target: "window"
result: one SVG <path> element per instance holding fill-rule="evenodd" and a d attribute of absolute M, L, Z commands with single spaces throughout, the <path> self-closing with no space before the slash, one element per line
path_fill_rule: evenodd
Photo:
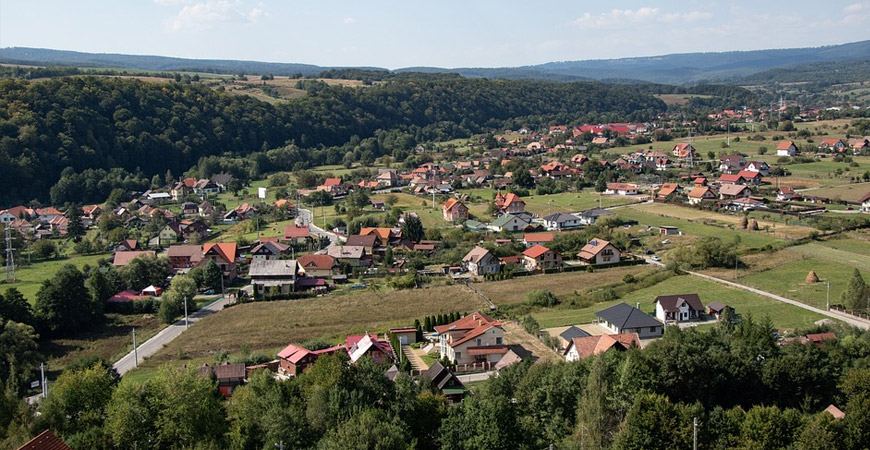
<path fill-rule="evenodd" d="M 457 361 L 461 359 L 461 352 L 456 352 L 455 355 L 455 360 L 457 360 Z"/>
<path fill-rule="evenodd" d="M 656 331 L 656 327 L 650 327 L 649 332 L 654 333 Z"/>
<path fill-rule="evenodd" d="M 497 337 L 496 339 L 496 343 L 497 345 L 501 345 L 503 341 L 502 337 Z"/>
<path fill-rule="evenodd" d="M 481 345 L 481 339 L 478 338 L 476 341 L 478 347 L 479 346 Z"/>

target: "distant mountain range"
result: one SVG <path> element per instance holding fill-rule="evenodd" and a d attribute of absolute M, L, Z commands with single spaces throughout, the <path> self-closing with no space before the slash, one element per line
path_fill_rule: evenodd
<path fill-rule="evenodd" d="M 776 80 L 778 74 L 788 75 L 789 81 L 793 80 L 802 65 L 812 65 L 817 70 L 821 63 L 860 62 L 870 60 L 870 40 L 829 46 L 807 48 L 676 54 L 648 57 L 554 62 L 537 65 L 497 68 L 458 68 L 412 67 L 395 70 L 399 72 L 452 73 L 474 78 L 541 79 L 560 81 L 596 80 L 619 82 L 630 80 L 671 84 L 689 84 L 709 82 L 740 83 L 745 77 L 747 81 Z M 115 54 L 100 54 L 33 48 L 14 47 L 0 49 L 0 63 L 73 66 L 79 67 L 125 69 L 149 71 L 183 71 L 233 74 L 237 73 L 312 76 L 329 69 L 343 68 L 291 63 L 272 63 L 252 61 L 188 59 L 157 56 L 146 56 Z M 388 70 L 374 67 L 362 67 L 369 70 Z M 752 77 L 763 72 L 762 77 Z"/>

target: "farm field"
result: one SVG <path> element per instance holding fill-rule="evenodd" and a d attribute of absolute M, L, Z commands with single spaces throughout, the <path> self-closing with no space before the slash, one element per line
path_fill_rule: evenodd
<path fill-rule="evenodd" d="M 774 268 L 739 278 L 739 283 L 765 290 L 816 307 L 825 308 L 827 281 L 831 281 L 831 304 L 839 303 L 840 294 L 844 291 L 853 271 L 854 267 L 836 263 L 817 255 L 818 257 L 809 258 L 781 265 Z M 815 271 L 821 281 L 820 283 L 806 284 L 805 279 L 810 270 Z M 864 269 L 861 274 L 866 278 L 870 276 L 870 270 Z"/>
<path fill-rule="evenodd" d="M 18 289 L 31 303 L 35 302 L 36 295 L 40 288 L 43 281 L 52 278 L 58 270 L 66 264 L 72 264 L 80 269 L 85 265 L 96 266 L 98 260 L 111 258 L 111 254 L 98 254 L 96 255 L 78 256 L 66 257 L 54 260 L 33 263 L 32 265 L 16 267 L 15 273 L 17 282 L 13 284 L 0 283 L 0 291 L 4 292 L 9 289 L 14 288 Z"/>
<path fill-rule="evenodd" d="M 824 316 L 745 291 L 688 275 L 672 277 L 654 286 L 635 291 L 618 300 L 601 303 L 583 309 L 550 309 L 531 314 L 543 328 L 591 322 L 595 320 L 595 312 L 622 301 L 634 306 L 638 302 L 642 311 L 650 313 L 654 312 L 653 301 L 656 296 L 683 293 L 698 293 L 704 304 L 714 301 L 720 301 L 734 307 L 739 315 L 751 314 L 756 320 L 768 315 L 775 327 L 781 330 L 791 330 L 809 327 Z"/>
<path fill-rule="evenodd" d="M 523 302 L 527 293 L 533 290 L 540 289 L 549 290 L 564 301 L 564 297 L 571 295 L 575 292 L 583 292 L 592 288 L 612 283 L 622 282 L 623 277 L 629 274 L 636 275 L 656 270 L 644 265 L 607 269 L 589 273 L 583 271 L 521 277 L 503 281 L 478 283 L 473 285 L 496 304 L 510 304 Z"/>
<path fill-rule="evenodd" d="M 561 212 L 573 213 L 599 207 L 599 205 L 605 208 L 620 205 L 636 203 L 638 201 L 631 197 L 627 197 L 612 195 L 601 195 L 591 190 L 585 190 L 581 192 L 568 192 L 556 194 L 544 195 L 530 195 L 522 198 L 526 203 L 526 210 L 542 217 L 550 213 Z"/>
<path fill-rule="evenodd" d="M 856 183 L 837 186 L 831 186 L 804 191 L 801 194 L 833 199 L 831 200 L 843 200 L 856 203 L 865 195 L 870 192 L 870 183 Z"/>
<path fill-rule="evenodd" d="M 663 226 L 676 226 L 681 231 L 689 235 L 708 236 L 713 236 L 728 240 L 733 240 L 735 236 L 739 236 L 742 247 L 753 248 L 760 248 L 768 244 L 773 245 L 781 244 L 783 240 L 763 231 L 754 232 L 730 229 L 723 226 L 717 226 L 696 222 L 692 222 L 688 220 L 639 210 L 632 206 L 617 210 L 617 215 L 625 219 L 636 220 L 640 224 L 654 227 Z"/>
<path fill-rule="evenodd" d="M 416 290 L 355 292 L 351 294 L 296 300 L 241 304 L 204 318 L 148 360 L 146 365 L 155 367 L 167 361 L 191 358 L 208 357 L 222 352 L 233 353 L 244 349 L 271 354 L 290 343 L 300 343 L 313 338 L 323 338 L 339 341 L 347 334 L 382 333 L 392 326 L 412 326 L 414 319 L 422 319 L 425 315 L 456 311 L 467 312 L 486 309 L 484 302 L 466 288 L 459 286 L 443 286 Z"/>

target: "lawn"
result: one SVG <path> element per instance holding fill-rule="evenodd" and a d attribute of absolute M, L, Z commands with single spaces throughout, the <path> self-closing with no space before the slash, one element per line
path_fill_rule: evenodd
<path fill-rule="evenodd" d="M 586 308 L 570 310 L 556 309 L 545 310 L 532 314 L 543 328 L 591 322 L 595 320 L 594 313 L 616 303 L 623 302 L 633 305 L 639 302 L 642 310 L 649 313 L 654 312 L 653 301 L 656 296 L 683 293 L 697 293 L 705 304 L 714 301 L 720 301 L 734 307 L 737 313 L 744 315 L 750 314 L 757 319 L 768 315 L 775 327 L 782 330 L 811 327 L 815 321 L 826 317 L 806 310 L 745 291 L 695 277 L 686 275 L 672 277 L 654 286 L 635 291 L 618 300 L 602 303 Z"/>
<path fill-rule="evenodd" d="M 767 291 L 820 308 L 825 308 L 826 298 L 827 281 L 831 281 L 831 304 L 837 304 L 841 294 L 845 289 L 854 268 L 850 266 L 833 262 L 827 258 L 837 254 L 818 250 L 827 248 L 818 245 L 815 249 L 817 257 L 800 260 L 740 278 L 741 283 Z M 822 282 L 807 285 L 805 279 L 810 270 L 814 270 Z M 865 269 L 861 272 L 866 280 L 870 276 L 870 271 Z M 812 254 L 814 248 L 806 248 L 807 253 Z"/>
<path fill-rule="evenodd" d="M 443 286 L 425 289 L 392 291 L 386 290 L 358 292 L 350 294 L 298 300 L 241 304 L 204 318 L 149 359 L 147 365 L 155 367 L 164 362 L 180 359 L 209 357 L 222 352 L 233 353 L 244 349 L 271 354 L 290 343 L 299 343 L 312 338 L 324 338 L 339 342 L 346 334 L 383 333 L 390 327 L 413 325 L 415 319 L 441 312 L 469 312 L 485 308 L 484 303 L 467 288 L 460 286 Z"/>
<path fill-rule="evenodd" d="M 542 217 L 551 213 L 560 212 L 572 213 L 599 207 L 608 207 L 634 203 L 637 201 L 630 197 L 626 197 L 609 195 L 602 195 L 590 190 L 585 190 L 581 192 L 568 192 L 556 194 L 544 195 L 532 195 L 522 198 L 526 203 L 526 210 Z"/>
<path fill-rule="evenodd" d="M 740 230 L 735 230 L 722 226 L 716 226 L 669 216 L 665 214 L 659 214 L 639 210 L 634 207 L 628 207 L 617 210 L 617 215 L 625 219 L 636 220 L 640 224 L 654 227 L 663 226 L 676 226 L 684 233 L 692 235 L 720 237 L 724 240 L 733 240 L 735 236 L 739 236 L 742 246 L 750 248 L 760 248 L 768 244 L 775 245 L 782 243 L 783 241 L 764 231 L 753 232 Z"/>
<path fill-rule="evenodd" d="M 0 283 L 0 289 L 4 292 L 11 288 L 17 288 L 32 303 L 35 301 L 36 295 L 40 288 L 43 281 L 52 278 L 57 271 L 66 264 L 72 264 L 80 269 L 85 265 L 96 266 L 99 259 L 107 259 L 112 255 L 106 254 L 93 255 L 68 257 L 58 259 L 34 263 L 26 266 L 16 267 L 15 273 L 17 282 L 13 284 L 8 284 L 4 282 Z"/>
<path fill-rule="evenodd" d="M 624 276 L 628 274 L 636 275 L 654 270 L 648 266 L 639 265 L 600 270 L 590 273 L 583 271 L 543 275 L 526 276 L 504 281 L 478 283 L 473 285 L 496 304 L 512 304 L 524 301 L 527 293 L 536 289 L 548 289 L 560 298 L 571 295 L 575 292 L 582 293 L 592 288 L 608 284 L 621 282 Z"/>

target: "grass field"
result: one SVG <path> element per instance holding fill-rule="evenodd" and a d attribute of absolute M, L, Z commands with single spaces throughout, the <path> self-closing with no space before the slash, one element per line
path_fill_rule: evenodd
<path fill-rule="evenodd" d="M 532 195 L 522 198 L 526 203 L 526 210 L 543 217 L 550 213 L 561 212 L 573 213 L 601 206 L 605 208 L 618 205 L 629 204 L 636 202 L 632 197 L 627 197 L 608 195 L 602 195 L 590 190 L 585 190 L 581 192 L 568 192 L 556 194 L 544 195 Z"/>
<path fill-rule="evenodd" d="M 460 286 L 444 286 L 417 290 L 357 292 L 352 294 L 299 300 L 242 304 L 204 318 L 148 360 L 146 365 L 154 367 L 164 362 L 181 359 L 208 357 L 222 352 L 233 353 L 245 348 L 255 352 L 274 353 L 290 343 L 298 343 L 317 337 L 339 341 L 347 334 L 382 333 L 391 327 L 413 325 L 414 319 L 422 319 L 425 315 L 443 312 L 470 312 L 485 308 L 484 303 L 468 289 Z"/>
<path fill-rule="evenodd" d="M 831 281 L 831 304 L 837 304 L 841 294 L 845 289 L 854 268 L 843 264 L 839 264 L 823 258 L 822 253 L 816 253 L 816 257 L 801 260 L 781 265 L 777 267 L 740 278 L 741 283 L 761 289 L 817 307 L 824 308 L 826 301 L 826 282 Z M 814 270 L 822 282 L 811 284 L 805 283 L 805 279 L 810 270 Z M 866 280 L 870 275 L 870 271 L 863 269 L 862 274 Z M 819 246 L 815 250 L 826 248 Z"/>
<path fill-rule="evenodd" d="M 636 220 L 639 224 L 653 227 L 664 226 L 676 226 L 684 233 L 692 235 L 720 237 L 724 240 L 733 240 L 735 236 L 740 236 L 741 246 L 751 248 L 760 248 L 768 244 L 775 245 L 784 242 L 771 234 L 763 231 L 754 232 L 739 230 L 734 230 L 721 226 L 708 225 L 700 222 L 691 222 L 687 220 L 639 210 L 634 207 L 628 207 L 617 210 L 617 215 L 625 219 Z"/>
<path fill-rule="evenodd" d="M 4 282 L 0 284 L 0 291 L 4 292 L 11 288 L 17 288 L 32 303 L 35 301 L 36 295 L 40 288 L 43 281 L 52 278 L 57 271 L 66 264 L 72 264 L 80 269 L 86 264 L 92 266 L 96 266 L 98 260 L 108 258 L 112 255 L 106 254 L 101 254 L 97 255 L 76 256 L 41 262 L 38 262 L 28 266 L 16 267 L 15 273 L 17 282 L 8 284 Z"/>
<path fill-rule="evenodd" d="M 581 293 L 595 287 L 612 283 L 621 282 L 623 277 L 628 274 L 636 275 L 654 270 L 648 266 L 642 265 L 615 268 L 597 271 L 592 273 L 582 272 L 568 272 L 564 273 L 521 277 L 505 281 L 478 283 L 473 285 L 496 304 L 509 304 L 523 302 L 527 293 L 533 290 L 540 289 L 550 290 L 559 298 L 570 295 L 576 292 Z"/>
<path fill-rule="evenodd" d="M 870 183 L 855 183 L 838 186 L 831 186 L 818 189 L 815 189 L 803 192 L 804 195 L 809 195 L 837 200 L 843 200 L 851 202 L 859 202 L 861 198 L 869 192 L 870 192 Z"/>
<path fill-rule="evenodd" d="M 809 327 L 824 316 L 745 291 L 695 277 L 684 275 L 670 278 L 654 286 L 635 291 L 618 300 L 597 304 L 587 308 L 577 309 L 557 309 L 545 310 L 532 314 L 543 328 L 591 322 L 595 320 L 595 312 L 617 303 L 624 302 L 633 305 L 639 302 L 642 310 L 649 313 L 654 313 L 653 301 L 656 296 L 683 293 L 697 293 L 704 304 L 714 301 L 720 301 L 734 307 L 737 313 L 744 315 L 750 314 L 757 319 L 766 315 L 771 319 L 775 327 L 782 330 L 790 330 Z"/>

